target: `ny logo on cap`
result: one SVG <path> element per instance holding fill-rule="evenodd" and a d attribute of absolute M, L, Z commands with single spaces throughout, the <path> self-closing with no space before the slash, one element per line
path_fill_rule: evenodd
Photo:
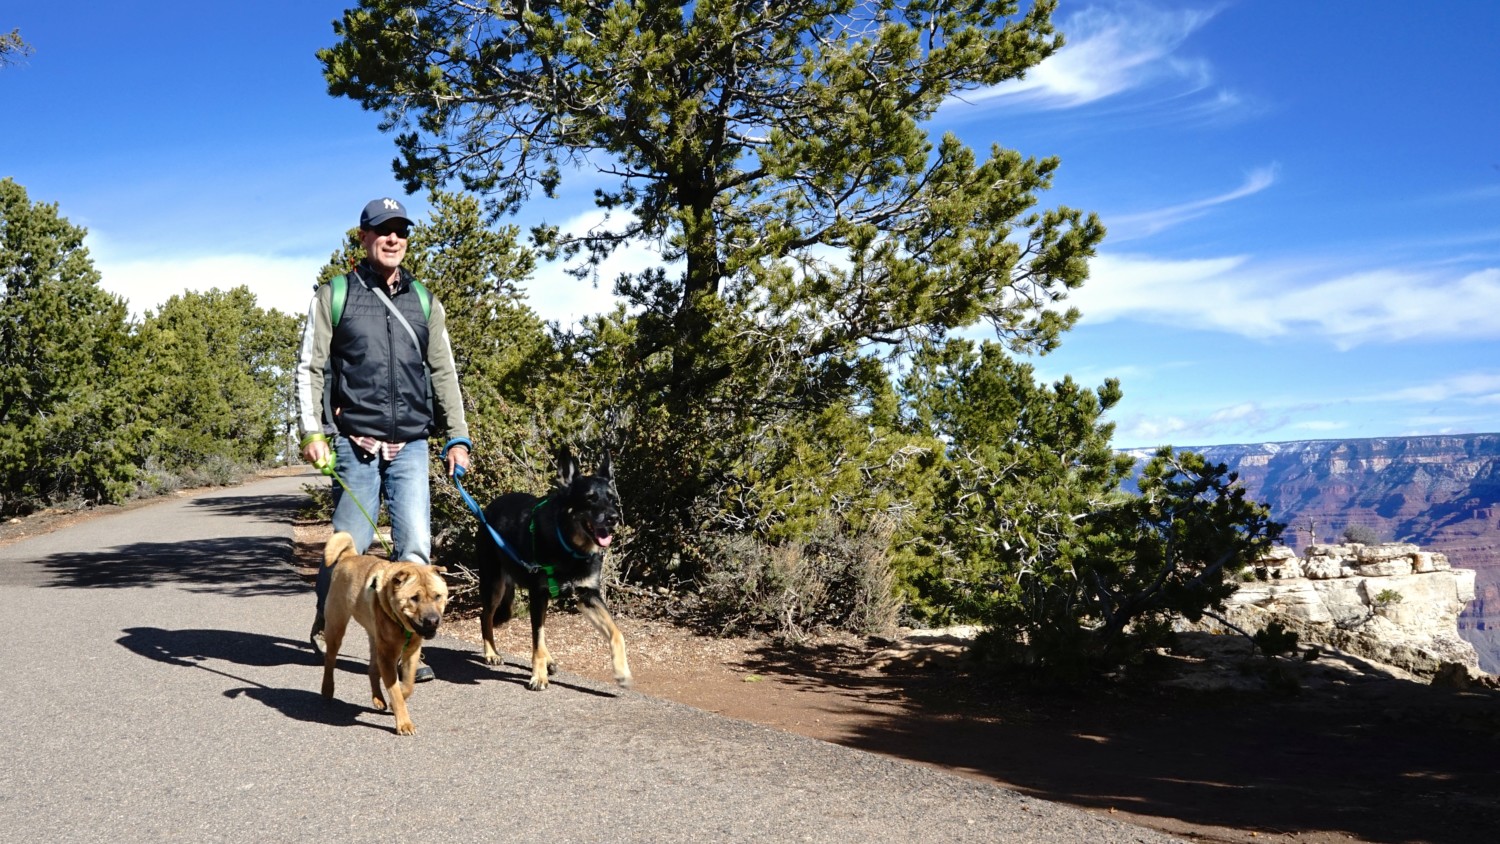
<path fill-rule="evenodd" d="M 385 208 L 389 210 L 400 210 L 400 204 L 394 199 L 387 198 L 382 200 Z"/>

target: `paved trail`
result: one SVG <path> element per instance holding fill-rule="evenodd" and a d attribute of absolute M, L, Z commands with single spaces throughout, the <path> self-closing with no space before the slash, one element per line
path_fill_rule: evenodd
<path fill-rule="evenodd" d="M 0 749 L 0 826 L 14 840 L 83 842 L 520 841 L 581 842 L 1167 842 L 1170 838 L 933 770 L 794 736 L 560 673 L 548 692 L 529 693 L 519 661 L 491 669 L 469 645 L 441 635 L 425 649 L 440 679 L 418 686 L 410 704 L 418 735 L 396 737 L 391 716 L 369 708 L 363 635 L 350 634 L 331 703 L 317 694 L 322 670 L 304 639 L 311 617 L 312 591 L 290 570 L 291 518 L 314 474 L 270 479 L 80 522 L 57 532 L 0 546 L 0 604 L 11 617 L 0 694 L 11 725 Z"/>

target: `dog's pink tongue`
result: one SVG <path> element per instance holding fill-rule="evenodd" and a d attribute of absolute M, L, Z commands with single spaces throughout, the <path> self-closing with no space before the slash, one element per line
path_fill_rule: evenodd
<path fill-rule="evenodd" d="M 600 548 L 608 547 L 612 541 L 612 535 L 601 531 L 596 531 L 596 543 Z"/>

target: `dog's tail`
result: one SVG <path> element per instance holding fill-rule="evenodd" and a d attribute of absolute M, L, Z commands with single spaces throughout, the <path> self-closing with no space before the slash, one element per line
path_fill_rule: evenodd
<path fill-rule="evenodd" d="M 354 541 L 352 535 L 346 532 L 337 532 L 330 538 L 325 547 L 324 562 L 325 567 L 331 567 L 337 563 L 340 558 L 346 554 L 354 553 Z"/>

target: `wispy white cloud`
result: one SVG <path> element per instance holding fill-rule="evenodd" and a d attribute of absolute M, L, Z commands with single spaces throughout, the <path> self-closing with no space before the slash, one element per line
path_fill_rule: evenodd
<path fill-rule="evenodd" d="M 1179 446 L 1376 435 L 1403 436 L 1470 433 L 1496 430 L 1494 407 L 1500 404 L 1500 370 L 1463 373 L 1394 389 L 1367 393 L 1331 391 L 1310 402 L 1305 396 L 1287 395 L 1223 405 L 1192 405 L 1190 397 L 1178 397 L 1179 403 L 1165 412 L 1126 412 L 1117 417 L 1115 441 L 1139 448 L 1171 443 Z M 1379 419 L 1374 428 L 1383 434 L 1368 433 L 1351 419 Z M 1352 415 L 1344 409 L 1359 407 Z"/>
<path fill-rule="evenodd" d="M 1491 404 L 1500 403 L 1500 372 L 1470 372 L 1450 376 L 1426 383 L 1386 392 L 1355 397 L 1354 401 L 1369 402 L 1421 403 L 1450 401 L 1457 399 L 1479 404 Z"/>
<path fill-rule="evenodd" d="M 969 102 L 998 100 L 1041 108 L 1071 108 L 1165 82 L 1193 91 L 1208 89 L 1214 80 L 1211 67 L 1202 59 L 1174 54 L 1184 41 L 1217 13 L 1215 9 L 1162 8 L 1146 4 L 1114 4 L 1091 6 L 1066 17 L 1059 26 L 1067 41 L 1058 53 L 1027 72 L 1025 79 L 1011 80 L 965 97 Z M 1216 94 L 1214 99 L 1222 103 L 1234 101 Z"/>
<path fill-rule="evenodd" d="M 1306 432 L 1306 436 L 1323 437 L 1335 436 L 1348 428 L 1346 423 L 1320 417 L 1299 418 L 1299 414 L 1320 412 L 1318 407 L 1268 404 L 1251 401 L 1194 412 L 1163 415 L 1129 414 L 1117 421 L 1115 441 L 1139 448 L 1168 444 L 1179 446 L 1196 446 L 1232 442 L 1243 443 L 1295 437 L 1297 432 Z"/>
<path fill-rule="evenodd" d="M 1181 435 L 1195 426 L 1180 417 L 1170 416 L 1156 416 L 1152 417 L 1134 416 L 1116 423 L 1115 442 L 1131 444 L 1128 447 L 1152 447 L 1179 441 Z"/>
<path fill-rule="evenodd" d="M 1500 198 L 1500 183 L 1491 183 L 1449 193 L 1436 197 L 1435 201 L 1450 203 L 1489 202 Z M 1499 164 L 1496 169 L 1500 169 Z"/>
<path fill-rule="evenodd" d="M 1347 428 L 1347 423 L 1341 421 L 1314 419 L 1298 421 L 1290 423 L 1289 427 L 1298 430 L 1304 430 L 1322 434 L 1329 434 L 1343 430 Z"/>
<path fill-rule="evenodd" d="M 1109 243 L 1116 243 L 1146 237 L 1182 223 L 1202 216 L 1218 206 L 1259 193 L 1273 185 L 1277 177 L 1277 166 L 1272 165 L 1255 169 L 1247 174 L 1241 185 L 1223 194 L 1139 213 L 1111 216 L 1105 220 L 1109 231 Z"/>
<path fill-rule="evenodd" d="M 1218 409 L 1209 416 L 1210 421 L 1222 423 L 1238 423 L 1246 420 L 1259 418 L 1265 414 L 1259 405 L 1253 402 L 1242 402 L 1232 406 Z"/>
<path fill-rule="evenodd" d="M 1104 322 L 1127 318 L 1182 328 L 1221 331 L 1248 337 L 1271 338 L 1295 334 L 1320 337 L 1343 350 L 1366 344 L 1432 339 L 1500 338 L 1500 267 L 1475 270 L 1451 267 L 1340 268 L 1326 265 L 1264 265 L 1244 256 L 1189 260 L 1168 260 L 1139 255 L 1102 254 L 1092 263 L 1091 280 L 1071 297 L 1086 321 Z"/>

